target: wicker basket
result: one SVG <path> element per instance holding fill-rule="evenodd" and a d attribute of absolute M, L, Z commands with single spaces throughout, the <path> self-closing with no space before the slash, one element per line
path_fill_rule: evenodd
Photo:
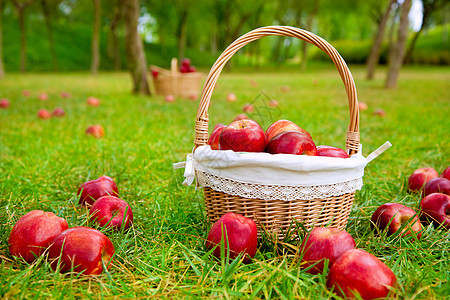
<path fill-rule="evenodd" d="M 290 201 L 276 200 L 264 200 L 251 197 L 247 198 L 214 190 L 210 187 L 204 187 L 204 192 L 207 216 L 210 222 L 214 222 L 227 212 L 233 212 L 254 219 L 259 226 L 281 238 L 287 233 L 294 219 L 302 223 L 307 229 L 316 226 L 330 226 L 343 230 L 346 226 L 354 199 L 355 192 L 347 193 L 337 196 L 312 199 L 295 199 Z M 356 89 L 353 78 L 344 60 L 330 44 L 323 39 L 305 30 L 286 26 L 269 26 L 256 29 L 242 36 L 232 43 L 219 57 L 211 69 L 207 77 L 202 92 L 195 125 L 195 144 L 194 151 L 200 146 L 207 144 L 208 136 L 208 110 L 212 94 L 219 76 L 227 61 L 240 49 L 247 44 L 264 36 L 282 36 L 295 37 L 315 45 L 326 53 L 331 58 L 339 72 L 346 90 L 350 114 L 350 118 L 346 140 L 346 149 L 351 154 L 357 153 L 360 149 L 359 134 L 359 113 Z M 197 177 L 201 174 L 196 171 Z"/>
<path fill-rule="evenodd" d="M 184 98 L 194 99 L 198 99 L 204 74 L 199 72 L 185 73 L 179 72 L 178 67 L 178 62 L 176 58 L 171 59 L 171 71 L 155 66 L 150 66 L 151 71 L 157 71 L 159 76 L 155 77 L 152 76 L 155 93 L 159 95 L 171 95 Z"/>

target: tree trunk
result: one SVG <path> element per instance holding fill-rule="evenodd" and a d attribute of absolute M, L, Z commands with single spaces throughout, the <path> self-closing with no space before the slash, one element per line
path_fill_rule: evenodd
<path fill-rule="evenodd" d="M 52 67 L 54 71 L 58 70 L 58 65 L 56 53 L 54 40 L 53 37 L 53 31 L 52 24 L 51 15 L 47 0 L 41 0 L 41 5 L 45 22 L 47 30 L 47 34 L 49 45 L 52 64 Z"/>
<path fill-rule="evenodd" d="M 404 0 L 404 1 L 401 7 L 400 23 L 399 25 L 397 41 L 393 48 L 392 55 L 389 60 L 389 65 L 388 74 L 385 87 L 388 88 L 395 88 L 397 85 L 397 83 L 399 72 L 403 63 L 405 51 L 405 47 L 408 31 L 408 24 L 409 20 L 408 16 L 411 6 L 411 0 Z"/>
<path fill-rule="evenodd" d="M 139 0 L 127 0 L 123 2 L 123 13 L 126 30 L 125 35 L 125 47 L 128 66 L 133 82 L 133 93 L 138 94 L 144 94 L 151 95 L 147 78 L 147 65 L 142 40 L 139 35 L 137 29 L 139 14 Z"/>
<path fill-rule="evenodd" d="M 3 60 L 2 41 L 2 36 L 3 28 L 2 24 L 3 8 L 3 4 L 4 4 L 2 0 L 0 0 L 0 79 L 4 77 L 5 75 Z"/>
<path fill-rule="evenodd" d="M 100 62 L 100 50 L 99 46 L 100 42 L 100 33 L 101 19 L 100 21 L 101 15 L 101 0 L 93 0 L 94 8 L 94 18 L 91 49 L 92 50 L 91 73 L 95 75 L 96 74 L 98 74 Z"/>
<path fill-rule="evenodd" d="M 20 33 L 21 31 L 21 40 L 20 61 L 20 70 L 21 72 L 25 72 L 26 68 L 26 37 L 25 16 L 25 10 L 27 6 L 31 4 L 32 0 L 29 0 L 25 2 L 20 2 L 17 0 L 13 0 L 13 3 L 16 8 L 18 14 Z"/>
<path fill-rule="evenodd" d="M 366 63 L 367 69 L 367 73 L 366 78 L 370 80 L 374 78 L 375 69 L 378 64 L 379 60 L 380 51 L 382 44 L 384 36 L 386 26 L 393 4 L 397 0 L 390 0 L 388 6 L 385 11 L 379 23 L 377 32 L 375 36 L 369 56 Z"/>
<path fill-rule="evenodd" d="M 319 10 L 319 0 L 316 0 L 314 6 L 313 10 L 311 12 L 308 16 L 306 27 L 306 30 L 311 31 L 312 29 L 312 23 Z M 304 41 L 303 40 L 302 47 L 302 51 L 301 68 L 302 70 L 306 70 L 307 64 L 307 55 L 308 43 Z"/>
<path fill-rule="evenodd" d="M 110 26 L 110 42 L 108 46 L 108 53 L 109 57 L 113 59 L 115 68 L 116 71 L 120 70 L 121 66 L 119 39 L 118 35 L 117 30 L 121 17 L 121 0 L 117 1 L 114 7 L 114 13 Z"/>
<path fill-rule="evenodd" d="M 184 8 L 180 11 L 179 17 L 178 15 L 179 19 L 177 30 L 178 53 L 179 61 L 183 60 L 184 59 L 186 44 L 186 32 L 187 28 L 188 10 Z"/>

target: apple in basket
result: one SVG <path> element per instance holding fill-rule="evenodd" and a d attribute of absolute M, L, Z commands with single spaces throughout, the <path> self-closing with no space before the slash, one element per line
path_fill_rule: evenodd
<path fill-rule="evenodd" d="M 450 181 L 446 178 L 439 177 L 431 180 L 426 183 L 423 189 L 423 197 L 425 197 L 430 194 L 435 193 L 443 193 L 449 195 L 450 195 Z"/>
<path fill-rule="evenodd" d="M 80 227 L 71 228 L 64 231 L 61 234 L 54 238 L 49 249 L 49 253 L 50 265 L 54 271 L 58 270 L 63 273 L 73 270 L 74 272 L 81 273 L 85 275 L 98 275 L 102 273 L 103 269 L 103 264 L 109 269 L 113 256 L 115 252 L 114 247 L 111 241 L 106 235 L 99 231 L 88 227 Z"/>
<path fill-rule="evenodd" d="M 89 213 L 91 221 L 95 222 L 102 227 L 107 227 L 112 228 L 119 231 L 122 227 L 125 230 L 129 228 L 133 221 L 133 213 L 131 208 L 129 204 L 125 201 L 114 196 L 104 196 L 97 199 L 92 206 Z"/>
<path fill-rule="evenodd" d="M 323 145 L 319 145 L 321 146 L 317 146 L 317 156 L 337 157 L 340 158 L 349 158 L 349 156 L 347 152 L 341 148 Z"/>
<path fill-rule="evenodd" d="M 430 167 L 426 167 L 428 168 L 420 168 L 416 170 L 409 176 L 408 181 L 408 189 L 411 191 L 418 191 L 422 190 L 425 184 L 429 181 L 439 176 L 438 172 L 434 169 Z"/>
<path fill-rule="evenodd" d="M 208 139 L 208 145 L 210 145 L 211 149 L 214 150 L 219 150 L 219 139 L 220 135 L 225 127 L 227 126 L 219 122 L 219 124 L 216 124 L 211 134 Z"/>
<path fill-rule="evenodd" d="M 229 212 L 222 216 L 219 220 L 215 222 L 208 233 L 206 245 L 207 250 L 214 249 L 213 254 L 215 257 L 220 259 L 222 250 L 226 256 L 229 250 L 229 258 L 232 259 L 236 258 L 241 253 L 243 253 L 245 263 L 251 262 L 251 260 L 255 255 L 257 248 L 257 227 L 254 221 L 241 215 Z M 226 249 L 220 249 L 223 244 Z"/>
<path fill-rule="evenodd" d="M 450 180 L 450 166 L 448 167 L 441 173 L 440 177 L 446 178 L 446 179 Z"/>
<path fill-rule="evenodd" d="M 52 240 L 62 232 L 69 228 L 66 220 L 57 216 L 51 212 L 45 212 L 41 210 L 33 210 L 22 216 L 15 224 L 8 238 L 9 251 L 12 256 L 18 257 L 22 257 L 26 262 L 30 263 L 34 261 L 36 257 L 40 256 L 50 244 Z"/>
<path fill-rule="evenodd" d="M 309 132 L 303 129 L 292 121 L 282 119 L 277 121 L 273 123 L 267 128 L 266 133 L 266 137 L 267 141 L 269 141 L 274 137 L 279 134 L 286 131 L 291 131 L 293 130 L 302 132 L 310 136 Z"/>
<path fill-rule="evenodd" d="M 312 267 L 306 271 L 312 274 L 323 273 L 325 259 L 329 260 L 329 267 L 331 267 L 334 262 L 341 254 L 350 249 L 354 249 L 356 245 L 352 236 L 344 230 L 328 227 L 315 227 L 310 231 L 301 244 L 302 258 L 302 268 Z"/>
<path fill-rule="evenodd" d="M 388 236 L 393 234 L 402 228 L 400 234 L 403 238 L 405 236 L 412 235 L 412 230 L 419 240 L 420 240 L 422 227 L 418 216 L 415 211 L 408 207 L 398 203 L 386 203 L 377 208 L 377 209 L 373 214 L 371 218 L 371 223 L 372 227 L 377 226 L 381 232 L 387 227 L 387 234 Z"/>
<path fill-rule="evenodd" d="M 265 151 L 272 154 L 278 154 L 282 153 L 286 154 L 305 155 L 314 156 L 318 153 L 314 142 L 310 136 L 301 132 L 297 131 L 287 131 L 279 134 L 272 138 L 267 144 Z"/>
<path fill-rule="evenodd" d="M 421 212 L 422 212 L 420 217 L 422 221 L 430 223 L 435 223 L 436 227 L 441 224 L 450 231 L 450 196 L 445 194 L 439 193 L 432 193 L 427 196 L 421 200 L 420 205 Z"/>
<path fill-rule="evenodd" d="M 219 150 L 232 150 L 238 152 L 260 152 L 264 151 L 266 144 L 265 134 L 263 130 L 259 124 L 255 121 L 248 119 L 241 120 L 235 121 L 231 123 L 223 129 L 219 137 Z"/>
<path fill-rule="evenodd" d="M 356 295 L 359 295 L 361 299 L 382 299 L 387 298 L 391 290 L 396 284 L 397 280 L 395 275 L 390 268 L 375 256 L 361 249 L 350 249 L 338 257 L 330 269 L 327 280 L 327 288 L 334 288 L 334 292 L 345 298 L 356 298 Z"/>
<path fill-rule="evenodd" d="M 79 204 L 85 205 L 87 204 L 91 205 L 99 198 L 105 196 L 117 196 L 119 195 L 117 186 L 113 179 L 108 176 L 103 175 L 97 179 L 85 182 L 78 188 L 77 195 L 79 198 Z"/>

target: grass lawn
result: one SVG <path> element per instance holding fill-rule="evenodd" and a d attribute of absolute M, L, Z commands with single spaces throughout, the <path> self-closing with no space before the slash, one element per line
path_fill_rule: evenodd
<path fill-rule="evenodd" d="M 198 101 L 178 99 L 175 103 L 166 103 L 162 97 L 131 96 L 131 79 L 127 73 L 104 73 L 95 77 L 84 73 L 44 74 L 9 74 L 0 81 L 0 98 L 8 98 L 12 104 L 9 109 L 0 111 L 0 296 L 6 299 L 139 298 L 234 298 L 327 299 L 336 295 L 325 288 L 326 274 L 312 276 L 301 270 L 297 252 L 290 250 L 298 248 L 300 242 L 290 241 L 291 247 L 275 244 L 267 239 L 262 241 L 252 264 L 220 263 L 209 257 L 204 248 L 204 241 L 210 226 L 206 219 L 202 193 L 193 187 L 182 187 L 183 171 L 171 168 L 174 162 L 183 161 L 193 147 L 194 123 Z M 363 189 L 357 192 L 347 228 L 359 247 L 377 256 L 393 270 L 398 280 L 396 294 L 399 299 L 442 299 L 450 296 L 450 233 L 427 225 L 420 240 L 375 234 L 370 228 L 370 216 L 378 206 L 387 202 L 398 202 L 417 209 L 421 196 L 408 193 L 406 187 L 408 175 L 417 168 L 431 166 L 440 172 L 450 164 L 450 126 L 449 67 L 413 67 L 403 70 L 397 90 L 383 90 L 384 70 L 380 70 L 375 81 L 364 80 L 364 68 L 351 65 L 360 101 L 368 103 L 369 109 L 360 113 L 360 126 L 363 154 L 367 155 L 388 140 L 394 145 L 365 168 Z M 125 233 L 108 233 L 116 249 L 114 264 L 106 274 L 93 277 L 54 273 L 44 258 L 29 265 L 9 255 L 7 242 L 10 231 L 17 220 L 28 211 L 36 209 L 53 212 L 67 220 L 70 226 L 94 226 L 87 221 L 87 210 L 79 206 L 76 192 L 79 185 L 105 174 L 117 181 L 121 198 L 132 206 L 135 220 L 133 228 Z M 302 73 L 297 70 L 274 70 L 257 73 L 236 71 L 222 74 L 215 91 L 210 110 L 210 129 L 216 122 L 229 123 L 238 114 L 245 103 L 255 101 L 257 107 L 265 104 L 266 96 L 280 101 L 280 108 L 250 115 L 265 128 L 272 122 L 281 118 L 290 119 L 310 132 L 316 143 L 344 147 L 348 113 L 345 90 L 334 66 L 329 65 Z M 41 120 L 36 115 L 39 108 L 53 109 L 59 105 L 65 109 L 66 117 Z M 92 124 L 102 124 L 107 134 L 102 140 L 85 136 L 85 129 Z M 87 96 L 97 96 L 102 104 L 98 107 L 87 107 Z M 239 101 L 230 104 L 224 100 L 228 92 L 235 92 Z M 371 114 L 377 108 L 384 108 L 387 116 L 381 117 Z M 41 101 L 36 98 L 39 92 L 49 93 L 49 100 Z M 73 96 L 65 100 L 59 96 L 61 91 L 69 91 Z M 22 95 L 24 89 L 32 91 L 30 98 Z M 280 88 L 285 85 L 290 87 L 290 92 L 282 92 Z M 258 82 L 258 87 L 251 86 L 252 81 Z"/>

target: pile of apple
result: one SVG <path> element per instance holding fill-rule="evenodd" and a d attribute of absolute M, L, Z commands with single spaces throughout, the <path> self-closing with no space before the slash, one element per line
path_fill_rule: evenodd
<path fill-rule="evenodd" d="M 318 274 L 325 271 L 325 260 L 328 260 L 329 273 L 327 279 L 327 287 L 332 289 L 342 297 L 354 297 L 358 295 L 363 299 L 385 298 L 389 295 L 390 291 L 397 281 L 396 277 L 392 270 L 379 259 L 373 255 L 361 249 L 355 248 L 356 244 L 352 236 L 344 230 L 325 227 L 316 227 L 310 231 L 302 241 L 300 249 L 300 267 L 310 274 Z M 257 227 L 254 221 L 241 215 L 230 212 L 224 215 L 212 226 L 207 237 L 206 248 L 218 259 L 224 258 L 234 259 L 240 256 L 245 264 L 250 262 L 256 253 L 257 247 Z"/>
<path fill-rule="evenodd" d="M 273 123 L 264 131 L 256 121 L 243 118 L 234 121 L 227 126 L 220 123 L 215 126 L 208 140 L 208 143 L 212 150 L 232 150 L 236 152 L 267 152 L 273 154 L 286 154 L 335 157 L 342 158 L 348 158 L 349 156 L 346 151 L 340 148 L 324 145 L 316 147 L 316 146 L 309 132 L 305 130 L 293 122 L 288 120 L 279 120 Z"/>
<path fill-rule="evenodd" d="M 48 257 L 52 269 L 63 273 L 72 271 L 86 275 L 97 275 L 102 273 L 104 264 L 109 269 L 115 250 L 112 242 L 105 234 L 93 228 L 82 226 L 69 228 L 67 221 L 51 212 L 45 212 L 41 210 L 33 210 L 21 217 L 14 226 L 8 239 L 9 251 L 12 256 L 19 257 L 29 263 L 41 256 L 48 250 Z M 101 227 L 118 231 L 128 229 L 133 221 L 133 214 L 130 206 L 124 201 L 120 199 L 116 183 L 109 176 L 102 176 L 97 179 L 85 182 L 78 188 L 77 195 L 81 205 L 90 206 L 89 217 L 91 222 Z"/>

